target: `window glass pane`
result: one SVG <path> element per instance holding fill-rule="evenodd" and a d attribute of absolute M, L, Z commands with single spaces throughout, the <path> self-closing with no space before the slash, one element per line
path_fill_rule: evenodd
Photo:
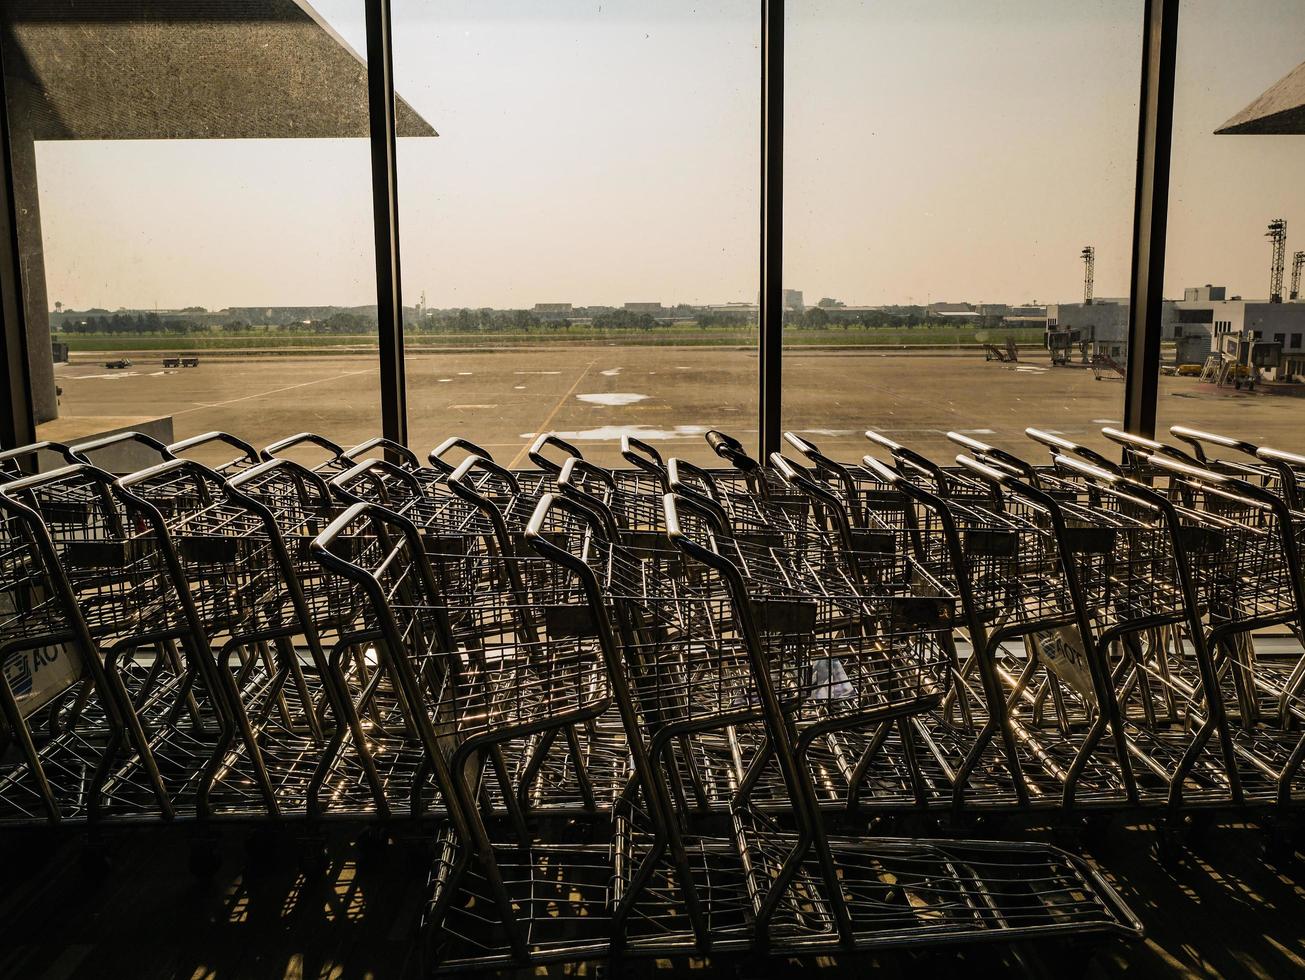
<path fill-rule="evenodd" d="M 302 430 L 315 430 L 349 446 L 379 430 L 373 255 L 362 2 L 238 4 L 54 4 L 20 1 L 4 5 L 4 54 L 32 349 L 54 353 L 34 364 L 41 437 L 69 442 L 119 428 L 140 428 L 167 442 L 218 428 L 260 445 Z"/>
<path fill-rule="evenodd" d="M 1305 303 L 1300 300 L 1299 271 L 1305 262 L 1305 107 L 1305 77 L 1300 40 L 1305 34 L 1305 7 L 1289 0 L 1259 0 L 1231 5 L 1208 0 L 1188 0 L 1180 10 L 1165 286 L 1165 332 L 1157 416 L 1158 437 L 1166 438 L 1171 425 L 1183 425 L 1295 451 L 1304 450 L 1305 403 L 1291 396 L 1305 394 Z M 1286 222 L 1279 248 L 1281 282 L 1275 281 L 1275 238 L 1270 225 L 1280 219 Z"/>
<path fill-rule="evenodd" d="M 1023 455 L 1042 456 L 1021 432 L 1028 425 L 1058 431 L 1077 441 L 1099 445 L 1098 428 L 1121 419 L 1124 387 L 1115 366 L 1124 364 L 1140 73 L 1142 4 L 1136 0 L 1049 4 L 1036 0 L 884 0 L 871 4 L 840 0 L 815 0 L 787 7 L 785 285 L 794 289 L 785 332 L 783 425 L 802 432 L 835 457 L 858 458 L 870 449 L 862 431 L 873 427 L 942 460 L 956 455 L 944 433 L 955 428 Z M 1084 305 L 1085 246 L 1094 248 L 1093 306 Z M 1046 345 L 1048 328 L 1063 346 L 1055 366 Z"/>
<path fill-rule="evenodd" d="M 441 134 L 437 140 L 399 140 L 402 259 L 411 444 L 424 452 L 452 434 L 472 438 L 503 462 L 523 466 L 534 433 L 552 429 L 603 463 L 619 462 L 619 435 L 631 433 L 659 445 L 664 455 L 705 458 L 704 429 L 716 426 L 756 441 L 756 316 L 758 253 L 759 25 L 757 4 L 740 0 L 585 3 L 563 0 L 545 4 L 504 0 L 398 0 L 393 4 L 396 85 Z"/>

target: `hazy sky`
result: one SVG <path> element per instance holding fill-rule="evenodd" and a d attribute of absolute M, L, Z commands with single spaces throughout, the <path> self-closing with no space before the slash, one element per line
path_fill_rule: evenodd
<path fill-rule="evenodd" d="M 430 306 L 529 306 L 535 304 L 754 300 L 757 290 L 759 9 L 758 0 L 393 0 L 398 90 L 442 135 L 399 143 L 405 301 L 426 291 Z M 1081 293 L 1080 247 L 1097 248 L 1097 295 L 1122 295 L 1128 287 L 1142 0 L 791 0 L 788 26 L 786 286 L 852 303 L 1071 300 Z M 37 145 L 49 296 L 75 308 L 374 303 L 368 149 L 363 140 L 49 142 Z M 1182 8 L 1167 294 L 1196 283 L 1219 282 L 1248 297 L 1267 294 L 1267 220 L 1288 218 L 1290 251 L 1305 246 L 1305 137 L 1214 137 L 1212 130 L 1305 58 L 1305 4 L 1297 0 L 1185 0 Z M 317 0 L 315 5 L 357 50 L 365 48 L 360 0 Z"/>

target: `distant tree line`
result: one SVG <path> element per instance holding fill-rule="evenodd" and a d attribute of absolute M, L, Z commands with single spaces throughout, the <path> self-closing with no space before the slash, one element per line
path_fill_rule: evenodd
<path fill-rule="evenodd" d="M 922 310 L 895 311 L 890 309 L 848 311 L 835 307 L 816 306 L 808 308 L 801 312 L 791 311 L 785 314 L 785 326 L 801 329 L 825 329 L 838 326 L 844 329 L 859 328 L 912 328 L 926 326 L 962 326 L 974 324 L 957 323 L 930 317 Z"/>
<path fill-rule="evenodd" d="M 59 328 L 60 332 L 72 334 L 185 334 L 209 329 L 191 321 L 172 318 L 165 319 L 154 313 L 134 314 L 110 314 L 106 313 L 99 315 L 89 315 L 81 321 L 66 320 Z"/>
<path fill-rule="evenodd" d="M 81 320 L 66 320 L 56 328 L 59 333 L 82 335 L 95 334 L 152 334 L 156 335 L 231 334 L 265 333 L 272 330 L 282 333 L 313 335 L 334 334 L 363 334 L 375 332 L 377 328 L 375 320 L 355 313 L 340 312 L 321 320 L 312 320 L 274 326 L 252 325 L 243 319 L 235 318 L 225 323 L 199 322 L 176 316 L 162 317 L 153 312 L 136 314 L 109 314 L 104 311 L 96 315 L 89 315 Z M 202 313 L 202 309 L 195 308 L 185 312 Z"/>
<path fill-rule="evenodd" d="M 202 322 L 175 315 L 164 317 L 152 312 L 131 314 L 90 311 L 82 320 L 66 320 L 57 328 L 60 333 L 76 335 L 101 334 L 113 335 L 134 334 L 160 335 L 227 334 L 241 335 L 275 333 L 312 336 L 333 335 L 364 335 L 377 332 L 375 318 L 343 310 L 327 317 L 274 325 L 252 324 L 238 317 L 224 323 Z M 405 327 L 415 334 L 540 333 L 557 332 L 573 325 L 565 317 L 542 317 L 528 310 L 462 309 L 429 312 L 408 318 Z M 931 318 L 920 308 L 848 311 L 837 307 L 818 306 L 785 313 L 785 327 L 803 329 L 957 326 Z M 756 327 L 756 312 L 743 310 L 706 311 L 675 307 L 667 311 L 677 321 L 696 324 L 701 330 Z M 649 313 L 619 309 L 595 313 L 587 325 L 590 329 L 620 331 L 650 331 L 658 326 L 658 319 Z M 203 313 L 202 308 L 191 308 L 182 312 Z"/>

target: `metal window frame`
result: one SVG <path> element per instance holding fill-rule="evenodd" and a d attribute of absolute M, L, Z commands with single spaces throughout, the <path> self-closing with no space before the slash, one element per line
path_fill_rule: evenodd
<path fill-rule="evenodd" d="M 759 320 L 758 356 L 759 450 L 763 461 L 781 448 L 783 303 L 784 116 L 785 0 L 762 0 L 761 63 L 761 162 Z"/>
<path fill-rule="evenodd" d="M 400 262 L 399 212 L 391 7 L 389 0 L 365 0 L 367 48 L 368 100 L 374 223 L 382 435 L 386 438 L 405 447 L 408 441 L 406 378 Z"/>
<path fill-rule="evenodd" d="M 1129 431 L 1153 436 L 1156 419 L 1179 0 L 1145 0 L 1130 293 L 1129 349 L 1123 423 Z M 380 394 L 383 435 L 407 445 L 406 381 L 401 288 L 392 26 L 390 0 L 366 0 L 368 89 L 378 311 Z M 761 101 L 760 281 L 758 355 L 759 447 L 763 458 L 780 448 L 782 406 L 784 138 L 784 0 L 762 0 Z M 5 194 L 0 211 L 0 315 L 3 319 L 0 353 L 4 359 L 8 392 L 0 400 L 0 445 L 21 445 L 35 440 L 19 246 L 16 229 L 7 106 L 0 69 L 0 180 Z"/>
<path fill-rule="evenodd" d="M 8 102 L 4 88 L 3 45 L 0 45 L 0 144 L 0 186 L 3 200 L 0 204 L 0 317 L 3 321 L 0 331 L 0 355 L 4 362 L 5 391 L 0 396 L 0 449 L 10 449 L 33 443 L 36 439 L 27 329 L 24 302 L 24 289 L 18 233 Z"/>
<path fill-rule="evenodd" d="M 1179 0 L 1145 0 L 1136 176 L 1130 287 L 1129 342 L 1125 387 L 1124 424 L 1127 431 L 1151 438 L 1155 433 L 1158 398 L 1163 301 L 1179 7 Z"/>

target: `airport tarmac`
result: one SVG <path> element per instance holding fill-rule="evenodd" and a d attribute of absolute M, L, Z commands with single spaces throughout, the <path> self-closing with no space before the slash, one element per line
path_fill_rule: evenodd
<path fill-rule="evenodd" d="M 755 350 L 695 347 L 542 347 L 538 348 L 413 354 L 407 358 L 410 445 L 424 452 L 452 434 L 470 438 L 507 464 L 527 465 L 525 452 L 537 432 L 553 430 L 602 463 L 617 463 L 619 435 L 628 431 L 674 455 L 701 461 L 709 457 L 702 435 L 709 428 L 722 428 L 754 446 L 757 429 Z M 1021 431 L 1030 424 L 1100 448 L 1099 428 L 1122 421 L 1124 385 L 1119 378 L 1096 380 L 1091 369 L 1050 367 L 1044 351 L 1028 351 L 1015 366 L 985 361 L 981 352 L 950 352 L 792 349 L 784 357 L 784 427 L 802 432 L 836 458 L 857 459 L 870 448 L 862 432 L 870 427 L 943 460 L 955 454 L 944 433 L 951 428 L 1022 453 L 1037 455 Z M 130 354 L 132 367 L 108 370 L 103 363 L 117 355 L 74 355 L 73 363 L 55 366 L 63 415 L 85 419 L 89 434 L 98 418 L 172 416 L 175 439 L 215 429 L 230 431 L 260 446 L 293 432 L 313 430 L 349 446 L 380 432 L 379 383 L 375 359 L 363 354 L 201 355 L 198 368 L 164 369 L 161 354 Z M 1295 397 L 1215 388 L 1193 378 L 1161 377 L 1159 425 L 1188 424 L 1295 451 L 1305 450 L 1305 402 Z"/>

